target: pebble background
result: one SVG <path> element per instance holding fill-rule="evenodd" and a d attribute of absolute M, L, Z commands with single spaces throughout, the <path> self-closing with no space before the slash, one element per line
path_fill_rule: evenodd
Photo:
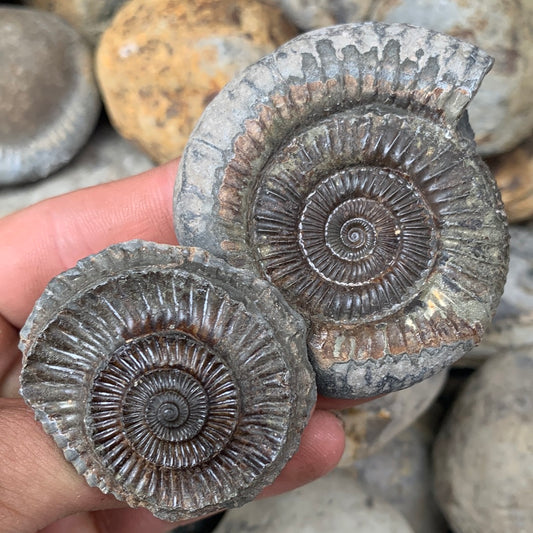
<path fill-rule="evenodd" d="M 448 376 L 441 374 L 421 384 L 342 413 L 347 427 L 346 451 L 339 468 L 325 478 L 282 497 L 249 504 L 242 509 L 229 511 L 218 525 L 221 515 L 179 529 L 180 533 L 237 532 L 350 531 L 380 533 L 528 533 L 533 530 L 533 374 L 533 226 L 527 224 L 533 214 L 533 121 L 533 44 L 533 3 L 525 1 L 444 0 L 440 2 L 367 0 L 241 0 L 234 2 L 207 0 L 72 0 L 35 0 L 0 2 L 0 9 L 20 4 L 50 11 L 70 22 L 97 55 L 96 69 L 107 110 L 99 118 L 96 110 L 82 148 L 67 165 L 38 182 L 0 187 L 0 217 L 54 195 L 136 174 L 178 155 L 205 104 L 238 71 L 294 35 L 296 30 L 275 7 L 282 4 L 300 27 L 314 27 L 338 21 L 374 18 L 392 21 L 410 14 L 412 22 L 438 23 L 438 29 L 455 26 L 455 34 L 496 48 L 495 82 L 488 84 L 489 91 L 499 90 L 496 103 L 487 106 L 487 97 L 477 96 L 485 108 L 482 130 L 494 119 L 499 121 L 498 132 L 504 140 L 498 148 L 493 134 L 482 150 L 509 152 L 487 160 L 500 182 L 511 221 L 522 223 L 512 228 L 510 273 L 503 298 L 492 327 L 482 344 L 453 367 Z M 468 16 L 446 20 L 447 14 L 457 15 L 451 6 L 467 10 Z M 0 123 L 6 124 L 6 105 L 0 101 Z M 436 4 L 450 8 L 439 12 L 430 10 Z M 0 135 L 0 167 L 2 157 L 5 141 Z M 230 3 L 237 11 L 226 11 Z"/>

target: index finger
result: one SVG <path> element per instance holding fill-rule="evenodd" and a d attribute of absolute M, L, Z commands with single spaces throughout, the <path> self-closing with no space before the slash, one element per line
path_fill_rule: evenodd
<path fill-rule="evenodd" d="M 118 181 L 81 190 L 44 201 L 0 220 L 0 248 L 2 255 L 0 266 L 0 314 L 18 329 L 22 326 L 36 300 L 52 277 L 73 266 L 80 259 L 112 244 L 136 238 L 171 244 L 177 244 L 172 223 L 172 192 L 178 161 L 176 160 L 133 177 Z"/>

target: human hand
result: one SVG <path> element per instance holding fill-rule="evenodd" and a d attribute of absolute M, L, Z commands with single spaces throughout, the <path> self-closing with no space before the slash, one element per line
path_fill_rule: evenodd
<path fill-rule="evenodd" d="M 68 194 L 45 201 L 0 220 L 0 249 L 3 253 L 0 268 L 0 532 L 5 533 L 23 533 L 41 530 L 47 533 L 77 532 L 82 533 L 156 533 L 170 530 L 174 525 L 157 519 L 144 509 L 129 509 L 113 497 L 88 486 L 85 481 L 64 458 L 61 451 L 33 418 L 33 414 L 18 395 L 21 355 L 17 348 L 18 332 L 50 278 L 75 265 L 80 258 L 95 253 L 112 244 L 136 238 L 169 244 L 176 244 L 172 221 L 172 191 L 177 165 L 175 161 L 134 177 Z M 326 409 L 336 409 L 356 403 L 322 399 L 318 403 L 310 421 L 302 436 L 300 448 L 271 487 L 267 488 L 261 495 L 270 496 L 290 490 L 324 475 L 336 465 L 343 451 L 344 435 L 341 422 Z"/>

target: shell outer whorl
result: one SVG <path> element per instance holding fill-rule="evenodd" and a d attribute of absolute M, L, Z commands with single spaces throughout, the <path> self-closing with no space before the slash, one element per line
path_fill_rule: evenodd
<path fill-rule="evenodd" d="M 192 135 L 181 162 L 175 187 L 175 224 L 179 242 L 198 245 L 275 283 L 284 296 L 311 324 L 308 346 L 321 392 L 330 396 L 362 397 L 406 387 L 437 372 L 476 344 L 492 317 L 504 286 L 508 257 L 508 233 L 501 201 L 492 176 L 476 152 L 464 110 L 493 62 L 489 56 L 473 46 L 444 35 L 407 25 L 368 23 L 325 28 L 298 37 L 254 65 L 226 87 L 209 105 Z"/>
<path fill-rule="evenodd" d="M 24 355 L 20 393 L 81 475 L 91 484 L 134 506 L 146 507 L 158 517 L 168 520 L 190 518 L 246 503 L 272 482 L 296 449 L 316 397 L 314 374 L 305 354 L 305 322 L 286 304 L 274 287 L 199 250 L 134 241 L 111 247 L 79 262 L 77 266 L 53 279 L 37 303 L 22 331 L 20 345 Z"/>

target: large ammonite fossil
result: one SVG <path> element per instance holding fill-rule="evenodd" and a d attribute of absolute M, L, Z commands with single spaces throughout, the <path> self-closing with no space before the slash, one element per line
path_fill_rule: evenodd
<path fill-rule="evenodd" d="M 192 135 L 181 162 L 175 192 L 175 226 L 180 243 L 201 245 L 216 255 L 271 281 L 311 325 L 307 346 L 317 375 L 319 392 L 336 397 L 362 397 L 403 388 L 434 374 L 473 347 L 490 321 L 500 297 L 507 269 L 508 233 L 500 196 L 488 169 L 478 156 L 465 109 L 492 63 L 492 59 L 476 47 L 439 33 L 406 25 L 369 23 L 330 27 L 301 35 L 246 70 L 210 103 Z"/>
<path fill-rule="evenodd" d="M 231 267 L 197 249 L 165 246 L 139 241 L 114 246 L 79 262 L 77 266 L 52 280 L 37 303 L 21 334 L 21 348 L 24 353 L 20 392 L 80 474 L 84 475 L 88 483 L 134 506 L 145 506 L 158 517 L 169 520 L 189 518 L 248 502 L 274 480 L 298 446 L 301 434 L 316 398 L 314 375 L 306 355 L 305 324 L 270 284 Z"/>

